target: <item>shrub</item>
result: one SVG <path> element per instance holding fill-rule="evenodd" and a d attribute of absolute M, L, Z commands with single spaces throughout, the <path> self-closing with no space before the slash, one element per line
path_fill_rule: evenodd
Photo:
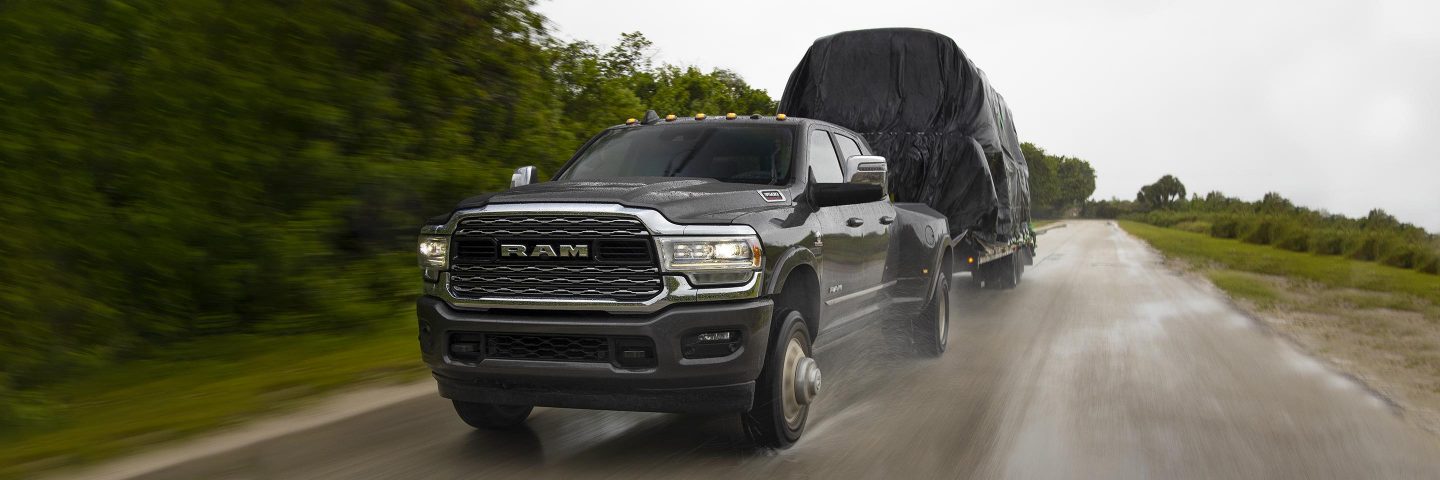
<path fill-rule="evenodd" d="M 1379 240 L 1375 234 L 1367 233 L 1361 233 L 1348 236 L 1345 241 L 1343 254 L 1352 259 L 1371 261 L 1376 260 L 1379 256 Z"/>
<path fill-rule="evenodd" d="M 1175 224 L 1173 228 L 1193 233 L 1208 234 L 1212 228 L 1212 224 L 1213 223 L 1201 220 L 1192 220 Z"/>
<path fill-rule="evenodd" d="M 1422 254 L 1422 258 L 1416 268 L 1423 273 L 1436 274 L 1440 274 L 1440 253 L 1429 251 Z"/>
<path fill-rule="evenodd" d="M 1309 248 L 1312 252 L 1325 255 L 1341 255 L 1345 253 L 1345 247 L 1347 239 L 1349 235 L 1345 232 L 1334 230 L 1319 230 L 1310 232 Z"/>
<path fill-rule="evenodd" d="M 1216 218 L 1212 224 L 1210 232 L 1211 237 L 1232 239 L 1237 238 L 1240 226 L 1238 220 L 1232 216 L 1222 216 Z"/>
<path fill-rule="evenodd" d="M 1420 259 L 1421 251 L 1420 247 L 1412 245 L 1400 245 L 1388 250 L 1380 260 L 1382 264 L 1406 269 L 1415 268 L 1418 264 Z"/>
<path fill-rule="evenodd" d="M 1286 250 L 1298 252 L 1306 252 L 1310 250 L 1311 235 L 1308 231 L 1298 228 L 1290 228 L 1283 233 L 1276 242 L 1275 246 Z"/>
<path fill-rule="evenodd" d="M 1289 222 L 1275 217 L 1265 217 L 1248 217 L 1241 222 L 1240 233 L 1241 240 L 1248 243 L 1267 245 L 1275 245 L 1292 231 L 1299 230 Z"/>

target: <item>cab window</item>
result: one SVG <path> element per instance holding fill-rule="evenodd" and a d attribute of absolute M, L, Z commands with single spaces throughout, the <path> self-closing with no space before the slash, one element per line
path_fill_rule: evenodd
<path fill-rule="evenodd" d="M 835 137 L 841 153 L 840 159 L 848 159 L 854 156 L 862 155 L 861 150 L 856 140 L 845 135 L 836 134 Z"/>
<path fill-rule="evenodd" d="M 812 174 L 817 183 L 843 183 L 843 176 L 835 149 L 830 139 L 830 134 L 822 130 L 814 130 L 809 134 L 808 157 Z"/>

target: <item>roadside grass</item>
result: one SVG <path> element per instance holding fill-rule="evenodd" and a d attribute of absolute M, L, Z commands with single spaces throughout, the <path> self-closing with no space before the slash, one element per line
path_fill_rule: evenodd
<path fill-rule="evenodd" d="M 1408 417 L 1430 432 L 1440 433 L 1440 276 L 1342 257 L 1298 252 L 1123 220 L 1120 227 L 1148 243 L 1181 266 L 1204 276 L 1264 320 L 1267 325 L 1293 338 L 1308 351 L 1328 359 L 1406 407 Z"/>
<path fill-rule="evenodd" d="M 167 348 L 159 357 L 126 362 L 70 378 L 44 389 L 44 394 L 55 401 L 53 420 L 0 431 L 0 478 L 26 478 L 54 468 L 94 462 L 143 447 L 188 436 L 304 403 L 304 399 L 363 381 L 396 381 L 423 377 L 425 370 L 419 358 L 414 321 L 398 312 L 394 321 L 358 332 L 280 336 L 233 335 L 212 337 Z"/>
<path fill-rule="evenodd" d="M 1256 276 L 1230 270 L 1210 270 L 1204 274 L 1218 287 L 1234 296 L 1242 298 L 1252 302 L 1259 307 L 1268 308 L 1275 306 L 1280 297 L 1272 284 Z"/>
<path fill-rule="evenodd" d="M 1162 252 L 1188 261 L 1215 265 L 1234 270 L 1301 279 L 1326 286 L 1411 295 L 1433 304 L 1440 304 L 1440 277 L 1411 270 L 1400 269 L 1371 262 L 1357 261 L 1337 256 L 1326 256 L 1278 249 L 1265 245 L 1255 245 L 1231 239 L 1220 239 L 1201 234 L 1150 225 L 1132 221 L 1119 221 L 1123 229 L 1143 239 Z"/>

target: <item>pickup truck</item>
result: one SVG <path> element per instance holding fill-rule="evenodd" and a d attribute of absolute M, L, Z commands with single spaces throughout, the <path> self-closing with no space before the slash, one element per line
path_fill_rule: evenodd
<path fill-rule="evenodd" d="M 443 397 L 451 399 L 460 418 L 475 428 L 512 428 L 521 425 L 535 406 L 663 412 L 739 413 L 749 435 L 761 444 L 783 449 L 799 439 L 823 382 L 811 348 L 888 317 L 902 327 L 911 345 L 924 354 L 939 355 L 946 349 L 953 258 L 946 218 L 924 204 L 892 203 L 886 190 L 887 165 L 858 134 L 830 123 L 786 116 L 660 117 L 651 114 L 607 129 L 588 141 L 548 182 L 537 183 L 535 167 L 517 168 L 507 191 L 470 198 L 422 228 L 418 246 L 424 293 L 417 301 L 420 347 Z M 881 313 L 902 304 L 916 313 L 898 319 Z"/>

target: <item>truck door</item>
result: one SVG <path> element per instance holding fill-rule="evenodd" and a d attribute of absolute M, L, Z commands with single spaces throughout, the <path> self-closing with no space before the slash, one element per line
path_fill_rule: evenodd
<path fill-rule="evenodd" d="M 878 218 L 869 218 L 873 212 L 869 204 L 822 207 L 818 209 L 822 244 L 820 255 L 823 308 L 820 329 L 824 331 L 872 313 L 873 302 L 867 304 L 866 300 L 873 297 L 880 278 L 872 278 L 868 271 L 874 252 L 865 251 L 870 240 L 863 235 L 879 223 Z M 816 128 L 809 133 L 807 153 L 812 175 L 816 183 L 844 183 L 840 159 L 830 132 Z M 881 244 L 875 249 L 882 258 L 888 249 L 888 244 Z"/>
<path fill-rule="evenodd" d="M 863 273 L 863 283 L 876 292 L 870 296 L 874 300 L 885 292 L 883 284 L 887 280 L 895 277 L 887 274 L 886 269 L 891 266 L 888 261 L 891 232 L 896 216 L 895 209 L 887 197 L 873 202 L 853 206 L 852 212 L 862 219 L 863 223 L 858 229 L 861 251 L 865 253 Z M 861 149 L 862 142 L 844 133 L 832 132 L 843 166 L 845 160 L 851 157 L 870 153 Z"/>

